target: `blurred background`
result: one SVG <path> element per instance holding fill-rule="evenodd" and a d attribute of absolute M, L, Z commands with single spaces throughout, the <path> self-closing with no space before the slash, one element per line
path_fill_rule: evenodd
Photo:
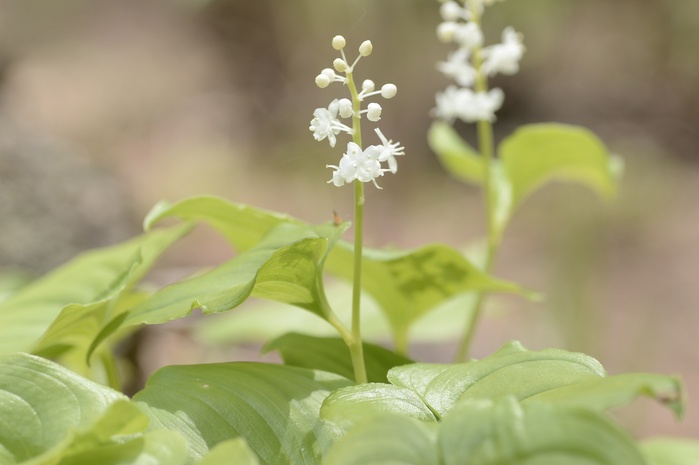
<path fill-rule="evenodd" d="M 375 53 L 357 69 L 358 78 L 397 84 L 398 97 L 383 104 L 382 132 L 407 147 L 397 175 L 381 178 L 382 192 L 367 186 L 367 245 L 413 247 L 429 242 L 444 242 L 463 249 L 483 236 L 484 218 L 479 190 L 448 178 L 425 143 L 435 92 L 449 84 L 434 68 L 450 51 L 433 36 L 439 20 L 437 3 L 430 0 L 89 0 L 1 0 L 0 5 L 0 271 L 5 289 L 50 270 L 81 250 L 114 243 L 138 233 L 143 216 L 160 199 L 175 201 L 191 195 L 212 194 L 291 214 L 312 223 L 329 221 L 334 210 L 346 220 L 352 217 L 352 192 L 325 184 L 332 174 L 324 165 L 338 161 L 342 151 L 314 141 L 308 127 L 314 109 L 342 96 L 340 85 L 318 90 L 313 78 L 336 57 L 329 40 L 336 34 L 346 35 L 351 49 L 371 38 Z M 555 121 L 583 125 L 595 131 L 627 164 L 619 199 L 610 206 L 577 186 L 551 185 L 530 198 L 511 224 L 496 267 L 496 274 L 548 294 L 545 303 L 533 303 L 510 297 L 492 297 L 472 353 L 481 358 L 513 338 L 534 350 L 554 346 L 590 353 L 611 371 L 654 371 L 682 375 L 688 387 L 689 408 L 686 420 L 678 425 L 667 412 L 646 401 L 643 408 L 620 413 L 637 433 L 699 435 L 699 293 L 699 3 L 695 0 L 511 0 L 489 8 L 485 21 L 486 38 L 493 43 L 507 24 L 522 32 L 527 50 L 519 75 L 495 78 L 507 96 L 495 127 L 498 141 L 522 123 Z M 246 346 L 214 350 L 203 346 L 181 323 L 145 332 L 149 358 L 140 361 L 146 371 L 163 364 L 252 357 Z M 162 270 L 211 267 L 232 254 L 221 239 L 203 227 L 164 258 Z M 453 331 L 420 337 L 411 355 L 421 360 L 449 361 L 454 350 Z M 458 127 L 475 144 L 471 127 Z"/>

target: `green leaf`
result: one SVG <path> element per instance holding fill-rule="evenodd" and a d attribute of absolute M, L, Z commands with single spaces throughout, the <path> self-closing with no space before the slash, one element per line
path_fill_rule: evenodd
<path fill-rule="evenodd" d="M 436 154 L 439 160 L 447 171 L 456 178 L 463 181 L 479 185 L 483 183 L 484 173 L 484 168 L 482 159 L 478 152 L 463 140 L 453 128 L 451 125 L 442 121 L 436 121 L 430 127 L 427 137 L 429 146 Z"/>
<path fill-rule="evenodd" d="M 324 401 L 321 411 L 321 417 L 347 430 L 366 419 L 385 414 L 394 414 L 426 422 L 436 422 L 439 418 L 424 402 L 415 392 L 408 389 L 388 384 L 376 383 L 367 383 L 340 389 L 334 392 Z"/>
<path fill-rule="evenodd" d="M 0 463 L 19 463 L 33 459 L 40 463 L 50 463 L 64 454 L 71 448 L 85 447 L 85 443 L 97 443 L 108 439 L 113 435 L 134 433 L 146 424 L 139 422 L 139 416 L 129 406 L 126 396 L 80 377 L 59 365 L 42 358 L 25 354 L 0 354 Z M 111 406 L 111 411 L 105 416 Z"/>
<path fill-rule="evenodd" d="M 580 183 L 590 188 L 604 198 L 612 198 L 616 192 L 616 186 L 614 174 L 614 163 L 603 143 L 590 131 L 581 127 L 559 124 L 532 124 L 521 127 L 501 143 L 499 147 L 500 159 L 507 179 L 511 187 L 511 210 L 515 209 L 524 198 L 547 182 L 555 179 Z"/>
<path fill-rule="evenodd" d="M 525 401 L 542 401 L 604 410 L 626 404 L 640 396 L 650 397 L 670 408 L 678 418 L 682 417 L 684 410 L 684 388 L 680 380 L 676 377 L 649 373 L 628 373 L 602 378 L 593 378 L 573 384 L 556 388 L 529 397 Z"/>
<path fill-rule="evenodd" d="M 519 343 L 510 343 L 494 354 L 482 360 L 461 364 L 440 366 L 416 364 L 397 367 L 389 371 L 388 378 L 393 384 L 411 389 L 423 397 L 429 406 L 441 415 L 449 411 L 458 401 L 466 399 L 494 399 L 510 395 L 523 399 L 562 386 L 604 376 L 604 369 L 596 360 L 586 355 L 554 349 L 549 349 L 537 352 L 524 349 Z"/>
<path fill-rule="evenodd" d="M 456 406 L 442 422 L 439 434 L 439 447 L 444 465 L 498 465 L 502 464 L 513 465 L 648 465 L 630 437 L 601 414 L 594 411 L 544 403 L 519 404 L 512 396 L 496 401 L 467 401 Z"/>
<path fill-rule="evenodd" d="M 372 249 L 364 249 L 363 271 L 363 287 L 377 302 L 388 319 L 397 341 L 405 341 L 411 325 L 424 315 L 448 299 L 458 294 L 470 291 L 485 291 L 527 293 L 522 288 L 515 284 L 495 279 L 481 271 L 467 260 L 460 252 L 446 245 L 434 244 L 407 251 L 387 251 Z M 352 275 L 352 251 L 350 246 L 340 242 L 329 256 L 326 267 L 328 271 L 349 280 Z"/>
<path fill-rule="evenodd" d="M 94 250 L 83 254 L 38 280 L 26 286 L 6 300 L 0 303 L 0 353 L 30 350 L 58 316 L 62 309 L 71 304 L 79 304 L 86 305 L 111 299 L 140 280 L 164 250 L 189 231 L 190 225 L 184 225 L 175 228 L 150 232 L 122 244 L 103 249 Z M 82 331 L 79 325 L 72 325 L 65 336 L 69 339 L 73 337 L 69 333 L 73 330 Z M 61 344 L 65 341 L 53 340 L 54 344 Z"/>
<path fill-rule="evenodd" d="M 196 307 L 206 314 L 232 310 L 252 295 L 298 306 L 325 318 L 325 300 L 320 283 L 322 265 L 330 244 L 335 242 L 343 230 L 343 226 L 322 225 L 315 228 L 300 226 L 289 223 L 282 223 L 272 230 L 254 247 L 240 254 L 230 261 L 205 274 L 167 286 L 142 303 L 121 315 L 105 326 L 93 342 L 91 351 L 104 339 L 120 328 L 146 324 L 158 324 L 188 316 Z"/>
<path fill-rule="evenodd" d="M 256 245 L 264 236 L 281 223 L 292 223 L 298 225 L 303 225 L 303 223 L 288 216 L 242 204 L 233 203 L 219 197 L 207 196 L 197 196 L 172 204 L 165 202 L 160 202 L 149 212 L 144 221 L 144 229 L 148 230 L 156 223 L 166 218 L 175 216 L 187 221 L 206 222 L 224 235 L 230 243 L 234 245 L 238 251 L 244 251 Z"/>
<path fill-rule="evenodd" d="M 404 346 L 410 326 L 419 318 L 456 294 L 469 291 L 483 291 L 527 293 L 515 284 L 498 280 L 482 272 L 465 258 L 460 252 L 445 245 L 436 244 L 408 251 L 385 251 L 364 249 L 363 274 L 362 288 L 373 296 L 387 317 L 399 345 Z M 292 224 L 300 228 L 309 226 L 299 220 L 232 203 L 213 197 L 196 197 L 171 206 L 164 204 L 153 212 L 147 220 L 147 226 L 168 216 L 176 216 L 188 220 L 204 221 L 221 232 L 237 248 L 245 250 L 280 224 Z M 353 259 L 352 246 L 342 241 L 334 248 L 332 240 L 340 240 L 338 235 L 329 242 L 326 271 L 348 280 L 352 279 Z M 337 230 L 342 233 L 344 228 Z M 324 265 L 320 262 L 319 269 Z"/>
<path fill-rule="evenodd" d="M 148 381 L 145 389 L 134 396 L 134 400 L 150 418 L 153 430 L 162 428 L 178 431 L 188 439 L 190 446 L 189 456 L 192 461 L 198 459 L 220 442 L 242 436 L 262 463 L 272 465 L 295 464 L 317 464 L 330 443 L 335 440 L 338 432 L 334 427 L 320 422 L 319 413 L 321 403 L 331 391 L 348 385 L 352 382 L 336 374 L 285 366 L 255 363 L 226 363 L 220 364 L 166 367 L 156 372 Z"/>
<path fill-rule="evenodd" d="M 382 415 L 365 422 L 352 429 L 333 446 L 323 461 L 323 465 L 441 465 L 436 446 L 436 433 L 437 425 L 424 423 L 414 419 L 395 415 Z"/>
<path fill-rule="evenodd" d="M 699 441 L 691 439 L 667 438 L 655 438 L 644 441 L 641 445 L 641 449 L 648 460 L 650 465 L 696 465 L 699 461 Z"/>
<path fill-rule="evenodd" d="M 259 461 L 254 453 L 249 447 L 243 438 L 239 437 L 231 440 L 224 441 L 218 444 L 208 453 L 199 460 L 196 465 L 259 465 Z"/>
<path fill-rule="evenodd" d="M 278 351 L 287 365 L 321 370 L 339 374 L 349 379 L 354 379 L 354 372 L 348 347 L 341 338 L 333 337 L 316 337 L 295 333 L 288 333 L 266 344 L 263 352 Z M 374 344 L 364 343 L 363 348 L 368 382 L 387 383 L 387 371 L 396 366 L 412 363 L 410 359 Z"/>

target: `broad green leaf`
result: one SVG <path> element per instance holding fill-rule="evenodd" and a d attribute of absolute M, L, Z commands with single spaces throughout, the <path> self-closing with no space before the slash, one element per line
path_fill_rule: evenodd
<path fill-rule="evenodd" d="M 265 346 L 264 351 L 278 351 L 287 365 L 321 370 L 339 374 L 349 379 L 354 379 L 354 372 L 348 347 L 342 339 L 337 337 L 316 337 L 295 333 L 288 333 L 272 341 Z M 396 366 L 412 363 L 411 360 L 375 344 L 364 343 L 363 348 L 368 382 L 387 383 L 387 371 Z"/>
<path fill-rule="evenodd" d="M 323 461 L 322 465 L 442 465 L 436 446 L 436 435 L 437 425 L 424 423 L 415 419 L 396 415 L 382 415 L 358 425 L 341 438 L 331 449 Z"/>
<path fill-rule="evenodd" d="M 627 404 L 639 396 L 645 396 L 650 397 L 670 408 L 678 418 L 682 417 L 684 409 L 684 388 L 680 380 L 676 377 L 649 373 L 629 373 L 601 378 L 593 378 L 573 384 L 556 388 L 528 397 L 525 401 L 542 401 L 603 410 Z"/>
<path fill-rule="evenodd" d="M 259 465 L 259 461 L 254 453 L 241 436 L 235 439 L 225 441 L 218 444 L 200 460 L 195 465 Z"/>
<path fill-rule="evenodd" d="M 104 339 L 118 329 L 143 324 L 158 324 L 187 316 L 196 308 L 207 314 L 228 311 L 238 306 L 251 295 L 301 307 L 325 319 L 325 298 L 320 284 L 322 263 L 330 246 L 344 230 L 344 226 L 323 225 L 313 228 L 282 223 L 271 231 L 254 247 L 240 254 L 228 262 L 205 274 L 167 286 L 142 303 L 136 306 L 107 324 L 93 342 L 91 352 Z"/>
<path fill-rule="evenodd" d="M 428 312 L 455 295 L 470 291 L 485 291 L 527 293 L 522 288 L 515 284 L 496 279 L 484 273 L 472 264 L 458 251 L 446 245 L 434 244 L 407 251 L 387 251 L 372 249 L 364 249 L 362 286 L 374 299 L 380 305 L 390 324 L 399 347 L 403 347 L 409 330 L 412 324 Z M 349 245 L 340 242 L 327 259 L 326 269 L 330 272 L 349 280 L 352 275 L 352 251 Z"/>
<path fill-rule="evenodd" d="M 511 187 L 512 211 L 528 195 L 548 181 L 556 179 L 581 183 L 595 191 L 604 198 L 609 198 L 615 195 L 616 191 L 612 158 L 602 142 L 590 131 L 581 127 L 559 124 L 534 124 L 523 126 L 502 141 L 498 150 L 504 171 Z"/>
<path fill-rule="evenodd" d="M 408 329 L 419 318 L 456 294 L 469 291 L 483 291 L 527 293 L 515 284 L 498 280 L 482 272 L 459 252 L 445 245 L 436 244 L 409 251 L 385 251 L 364 249 L 363 276 L 362 286 L 378 303 L 390 322 L 395 339 L 400 347 L 406 347 Z M 298 220 L 236 204 L 212 197 L 196 197 L 171 206 L 165 204 L 154 211 L 147 220 L 147 226 L 169 216 L 177 216 L 183 219 L 207 222 L 222 233 L 237 248 L 244 250 L 252 245 L 279 224 L 292 224 L 301 228 L 304 223 Z M 351 281 L 353 265 L 352 245 L 340 240 L 336 247 L 330 246 L 325 271 Z"/>
<path fill-rule="evenodd" d="M 641 449 L 648 461 L 650 465 L 694 465 L 699 463 L 699 441 L 695 439 L 665 438 L 655 438 L 644 441 L 641 445 Z"/>
<path fill-rule="evenodd" d="M 543 403 L 519 404 L 513 397 L 506 397 L 496 402 L 488 401 L 468 401 L 459 404 L 445 417 L 440 426 L 439 437 L 439 448 L 444 465 L 548 465 L 648 465 L 630 437 L 600 413 L 590 410 Z"/>
<path fill-rule="evenodd" d="M 30 350 L 58 316 L 62 309 L 72 304 L 88 305 L 96 302 L 109 300 L 141 279 L 164 250 L 189 231 L 190 226 L 184 225 L 175 228 L 150 232 L 124 243 L 107 248 L 91 251 L 83 254 L 38 280 L 26 286 L 6 300 L 0 303 L 0 353 Z M 82 331 L 77 325 L 70 329 Z"/>
<path fill-rule="evenodd" d="M 331 391 L 348 385 L 352 382 L 336 374 L 287 366 L 255 363 L 225 363 L 206 365 L 173 366 L 160 369 L 148 381 L 145 389 L 134 396 L 134 400 L 151 419 L 151 428 L 156 429 L 164 428 L 180 432 L 188 439 L 190 446 L 190 461 L 197 460 L 219 443 L 238 437 L 244 438 L 263 464 L 277 465 L 290 464 L 296 465 L 317 464 L 330 443 L 335 440 L 338 430 L 319 420 L 320 405 Z"/>
<path fill-rule="evenodd" d="M 126 396 L 110 389 L 82 378 L 59 365 L 42 358 L 25 354 L 0 354 L 0 463 L 14 464 L 34 460 L 38 463 L 53 463 L 72 447 L 84 447 L 85 441 L 94 443 L 107 439 L 113 435 L 133 433 L 145 425 L 128 405 Z M 111 408 L 110 415 L 103 416 Z"/>
<path fill-rule="evenodd" d="M 482 159 L 479 153 L 462 139 L 449 123 L 441 121 L 436 121 L 430 127 L 427 137 L 429 146 L 436 154 L 439 160 L 447 171 L 456 178 L 474 184 L 483 184 L 484 168 Z"/>
<path fill-rule="evenodd" d="M 604 376 L 605 372 L 602 366 L 594 359 L 586 355 L 554 349 L 549 349 L 537 352 L 524 349 L 519 343 L 510 343 L 494 354 L 484 359 L 463 364 L 448 365 L 442 366 L 414 364 L 395 368 L 389 371 L 388 378 L 391 383 L 413 390 L 423 397 L 429 406 L 441 415 L 449 411 L 458 401 L 466 399 L 494 399 L 509 395 L 522 399 L 559 387 Z"/>
<path fill-rule="evenodd" d="M 424 402 L 415 392 L 405 388 L 383 383 L 369 383 L 343 388 L 335 391 L 324 401 L 321 411 L 322 418 L 335 424 L 346 430 L 368 418 L 384 414 L 394 414 L 427 422 L 436 422 L 439 418 Z"/>
<path fill-rule="evenodd" d="M 290 223 L 303 226 L 303 223 L 288 216 L 242 204 L 233 203 L 219 197 L 207 196 L 197 196 L 172 204 L 165 202 L 161 202 L 152 209 L 144 220 L 144 229 L 148 230 L 156 223 L 166 218 L 175 216 L 187 221 L 206 222 L 224 235 L 239 251 L 244 251 L 256 245 L 265 235 L 281 223 Z"/>
<path fill-rule="evenodd" d="M 494 354 L 481 360 L 462 364 L 413 364 L 396 367 L 389 371 L 388 378 L 391 383 L 411 390 L 421 397 L 428 407 L 442 415 L 446 414 L 456 403 L 468 399 L 496 399 L 507 396 L 512 396 L 526 403 L 540 401 L 599 410 L 605 410 L 626 404 L 641 396 L 651 397 L 670 408 L 680 418 L 684 407 L 684 393 L 682 384 L 677 378 L 663 375 L 639 373 L 625 374 L 608 377 L 602 366 L 593 358 L 583 354 L 554 349 L 538 351 L 528 351 L 516 342 L 505 346 Z"/>

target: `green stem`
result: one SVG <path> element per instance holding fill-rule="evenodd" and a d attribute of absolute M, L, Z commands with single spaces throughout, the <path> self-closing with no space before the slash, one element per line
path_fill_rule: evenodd
<path fill-rule="evenodd" d="M 355 382 L 360 383 L 367 383 L 361 335 L 361 294 L 362 272 L 363 232 L 363 223 L 365 199 L 363 182 L 354 181 L 354 196 L 355 200 L 354 217 L 354 246 L 352 302 L 351 339 L 348 345 L 352 359 L 355 375 Z M 351 93 L 354 113 L 352 120 L 353 124 L 353 141 L 361 148 L 361 129 L 359 112 L 361 108 L 361 104 L 351 70 L 347 70 L 346 74 L 348 87 Z"/>
<path fill-rule="evenodd" d="M 483 185 L 485 205 L 487 220 L 487 245 L 486 258 L 482 269 L 487 273 L 491 271 L 497 251 L 499 247 L 500 239 L 497 229 L 495 213 L 495 202 L 493 184 L 494 141 L 491 121 L 481 120 L 477 122 L 478 146 L 484 168 L 484 180 Z M 472 306 L 463 337 L 458 347 L 456 361 L 466 361 L 469 356 L 469 349 L 471 345 L 477 323 L 480 318 L 486 297 L 485 293 L 480 292 L 477 296 Z M 473 65 L 477 72 L 474 89 L 478 93 L 488 92 L 488 79 L 482 70 L 483 59 L 481 47 L 473 50 Z M 471 8 L 473 20 L 480 27 L 480 13 L 477 8 Z"/>

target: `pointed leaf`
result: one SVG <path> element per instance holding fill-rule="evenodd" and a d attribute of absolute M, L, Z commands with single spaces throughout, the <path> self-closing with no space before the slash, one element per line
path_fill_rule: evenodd
<path fill-rule="evenodd" d="M 362 287 L 378 302 L 389 322 L 397 339 L 404 339 L 411 325 L 426 313 L 435 308 L 441 303 L 458 294 L 470 291 L 484 291 L 526 293 L 522 288 L 515 284 L 497 279 L 485 274 L 467 260 L 460 252 L 446 245 L 434 244 L 407 251 L 387 251 L 372 249 L 364 249 L 363 274 Z M 352 249 L 347 245 L 341 242 L 328 257 L 326 269 L 330 272 L 349 280 L 352 275 Z"/>
<path fill-rule="evenodd" d="M 339 374 L 349 379 L 354 379 L 353 368 L 348 347 L 341 338 L 333 337 L 316 337 L 295 333 L 288 333 L 268 343 L 265 347 L 263 352 L 278 351 L 287 365 L 321 370 Z M 410 359 L 375 344 L 364 343 L 363 348 L 368 382 L 387 383 L 387 371 L 396 366 L 412 363 Z"/>
<path fill-rule="evenodd" d="M 282 223 L 269 233 L 257 245 L 224 264 L 205 274 L 167 286 L 142 303 L 116 318 L 104 327 L 92 343 L 90 353 L 107 337 L 119 329 L 144 324 L 158 324 L 188 316 L 196 307 L 206 314 L 228 311 L 238 306 L 251 295 L 301 307 L 325 318 L 325 299 L 318 281 L 321 277 L 321 269 L 330 243 L 334 243 L 343 230 L 343 226 L 338 227 L 323 225 L 313 228 Z"/>
<path fill-rule="evenodd" d="M 439 447 L 444 465 L 497 465 L 501 464 L 516 465 L 647 465 L 631 438 L 601 414 L 593 411 L 549 404 L 534 403 L 521 405 L 514 398 L 508 397 L 496 402 L 488 401 L 467 401 L 456 406 L 442 422 L 439 434 Z"/>
<path fill-rule="evenodd" d="M 560 124 L 534 124 L 521 127 L 501 143 L 499 147 L 500 158 L 507 178 L 511 186 L 512 210 L 528 195 L 550 180 L 557 179 L 581 183 L 595 191 L 603 198 L 609 198 L 615 195 L 616 189 L 612 158 L 603 144 L 591 131 L 580 127 Z"/>
<path fill-rule="evenodd" d="M 244 438 L 263 464 L 277 465 L 290 464 L 298 465 L 318 463 L 322 454 L 338 433 L 336 429 L 320 422 L 319 413 L 321 403 L 331 391 L 352 384 L 349 380 L 335 374 L 286 366 L 255 363 L 225 363 L 219 364 L 166 367 L 156 372 L 149 380 L 145 389 L 134 396 L 134 400 L 151 419 L 152 429 L 163 428 L 178 431 L 186 437 L 190 444 L 190 460 L 198 459 L 220 442 L 238 437 Z"/>
<path fill-rule="evenodd" d="M 648 460 L 650 465 L 694 465 L 699 463 L 699 441 L 690 439 L 670 438 L 655 438 L 644 441 L 641 445 L 641 449 Z"/>
<path fill-rule="evenodd" d="M 90 304 L 110 298 L 139 281 L 145 274 L 164 250 L 189 231 L 190 225 L 184 225 L 175 228 L 150 232 L 124 243 L 111 247 L 86 252 L 40 279 L 26 286 L 6 300 L 0 303 L 0 353 L 29 350 L 37 341 L 57 317 L 63 308 L 71 304 Z"/>
<path fill-rule="evenodd" d="M 396 415 L 385 415 L 376 417 L 354 428 L 341 438 L 332 448 L 323 461 L 324 465 L 441 465 L 436 446 L 436 425 L 426 424 L 417 420 Z"/>
<path fill-rule="evenodd" d="M 449 365 L 442 369 L 437 368 L 433 365 L 428 365 L 423 369 L 420 364 L 397 367 L 389 371 L 388 378 L 393 384 L 410 388 L 417 382 L 421 391 L 417 391 L 425 400 L 432 409 L 443 415 L 451 409 L 460 399 L 495 399 L 512 394 L 520 400 L 548 390 L 605 375 L 603 367 L 594 359 L 583 354 L 567 352 L 562 350 L 550 349 L 537 352 L 525 350 L 519 343 L 510 343 L 494 354 L 482 360 L 463 364 Z"/>
<path fill-rule="evenodd" d="M 436 154 L 439 160 L 447 171 L 456 178 L 463 181 L 479 185 L 483 183 L 484 171 L 483 161 L 479 153 L 462 139 L 449 123 L 441 121 L 436 121 L 431 126 L 428 133 L 428 143 L 430 147 Z"/>
<path fill-rule="evenodd" d="M 233 203 L 221 198 L 212 196 L 197 196 L 176 203 L 160 202 L 151 210 L 144 221 L 144 227 L 147 231 L 156 223 L 166 218 L 175 216 L 187 221 L 206 222 L 220 232 L 235 246 L 238 251 L 244 251 L 256 245 L 264 236 L 281 223 L 290 223 L 303 226 L 303 223 L 288 216 L 242 204 Z"/>

